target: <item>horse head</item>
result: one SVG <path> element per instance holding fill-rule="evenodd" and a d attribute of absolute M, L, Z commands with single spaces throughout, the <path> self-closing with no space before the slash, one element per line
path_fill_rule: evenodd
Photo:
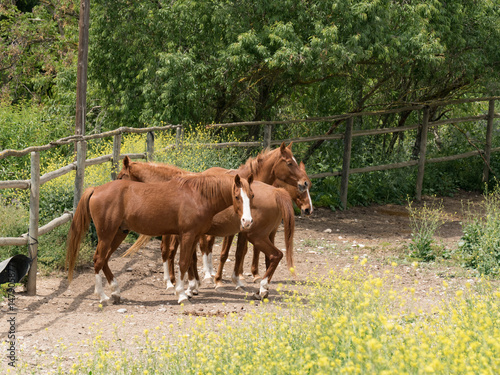
<path fill-rule="evenodd" d="M 122 179 L 127 180 L 139 181 L 134 177 L 134 176 L 132 172 L 131 172 L 133 161 L 132 163 L 129 157 L 130 156 L 125 156 L 123 160 L 123 165 L 121 170 L 118 174 L 116 178 L 118 180 Z"/>
<path fill-rule="evenodd" d="M 233 191 L 233 206 L 236 213 L 240 219 L 241 228 L 245 229 L 249 229 L 253 223 L 253 219 L 251 213 L 251 202 L 254 196 L 254 194 L 251 188 L 251 185 L 253 181 L 253 177 L 252 173 L 247 179 L 242 179 L 237 173 L 234 178 Z"/>
<path fill-rule="evenodd" d="M 279 150 L 280 154 L 273 167 L 273 172 L 276 178 L 283 181 L 292 186 L 297 186 L 300 191 L 304 192 L 309 189 L 311 183 L 304 168 L 301 168 L 294 157 L 292 151 L 292 141 L 287 147 L 284 142 L 281 145 Z"/>

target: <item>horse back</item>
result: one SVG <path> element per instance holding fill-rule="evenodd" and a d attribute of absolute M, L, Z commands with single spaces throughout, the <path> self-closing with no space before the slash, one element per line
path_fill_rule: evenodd
<path fill-rule="evenodd" d="M 180 189 L 177 183 L 173 181 L 158 183 L 143 183 L 125 180 L 116 180 L 103 185 L 96 188 L 89 203 L 92 217 L 96 226 L 106 230 L 113 227 L 119 227 L 123 230 L 132 230 L 142 234 L 153 235 L 158 235 L 170 233 L 177 233 L 187 226 L 193 225 L 189 223 L 205 213 L 199 209 L 200 204 L 197 198 L 184 189 Z"/>

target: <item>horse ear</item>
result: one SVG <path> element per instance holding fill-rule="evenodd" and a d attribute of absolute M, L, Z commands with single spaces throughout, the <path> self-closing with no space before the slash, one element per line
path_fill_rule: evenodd
<path fill-rule="evenodd" d="M 129 168 L 130 163 L 130 159 L 129 156 L 125 156 L 123 160 L 123 165 L 125 168 Z"/>
<path fill-rule="evenodd" d="M 286 146 L 284 142 L 282 142 L 282 144 L 280 146 L 280 152 L 282 156 L 285 155 L 287 146 Z"/>
<path fill-rule="evenodd" d="M 292 146 L 293 142 L 292 140 L 289 145 L 286 147 L 291 151 L 292 150 Z"/>
<path fill-rule="evenodd" d="M 236 187 L 241 188 L 241 180 L 239 175 L 237 173 L 234 178 L 234 180 Z"/>
<path fill-rule="evenodd" d="M 306 170 L 305 165 L 303 161 L 301 161 L 299 165 L 299 168 L 303 171 L 305 172 Z"/>
<path fill-rule="evenodd" d="M 253 183 L 254 179 L 254 178 L 253 174 L 250 174 L 248 178 L 247 178 L 249 185 Z"/>

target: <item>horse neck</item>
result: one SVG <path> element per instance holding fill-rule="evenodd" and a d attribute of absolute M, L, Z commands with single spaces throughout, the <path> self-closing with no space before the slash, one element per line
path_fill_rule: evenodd
<path fill-rule="evenodd" d="M 212 210 L 214 214 L 214 215 L 224 210 L 229 207 L 233 204 L 232 195 L 232 186 L 227 192 L 225 188 L 223 191 L 219 196 L 220 198 L 213 202 Z"/>
<path fill-rule="evenodd" d="M 211 176 L 202 176 L 199 175 L 195 176 L 186 176 L 188 177 L 179 176 L 180 188 L 187 184 L 192 189 L 200 194 L 204 203 L 199 203 L 201 204 L 215 215 L 217 213 L 227 208 L 233 204 L 232 194 L 232 190 L 234 178 L 235 177 L 227 175 Z"/>
<path fill-rule="evenodd" d="M 253 174 L 254 180 L 263 182 L 270 185 L 273 184 L 276 179 L 273 170 L 274 165 L 278 159 L 279 155 L 276 151 L 280 149 L 276 149 L 260 155 L 251 162 L 243 165 L 237 170 L 241 177 L 248 178 L 250 174 Z"/>
<path fill-rule="evenodd" d="M 214 214 L 220 212 L 229 207 L 233 204 L 232 191 L 233 193 L 233 183 L 234 179 L 231 177 L 225 180 L 229 180 L 226 182 L 224 181 L 220 183 L 220 187 L 219 192 L 216 196 L 217 199 L 213 200 L 213 207 L 212 207 Z"/>

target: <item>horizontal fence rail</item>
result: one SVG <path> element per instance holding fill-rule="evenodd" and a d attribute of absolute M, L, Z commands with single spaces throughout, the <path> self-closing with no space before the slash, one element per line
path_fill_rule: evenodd
<path fill-rule="evenodd" d="M 349 174 L 389 170 L 399 168 L 418 167 L 416 197 L 420 201 L 423 181 L 425 164 L 451 161 L 480 155 L 484 160 L 483 179 L 488 179 L 490 155 L 500 151 L 500 147 L 492 147 L 491 143 L 494 119 L 500 118 L 499 114 L 494 111 L 496 102 L 500 97 L 487 97 L 485 98 L 456 100 L 427 103 L 417 103 L 413 105 L 385 110 L 369 111 L 324 117 L 276 121 L 243 122 L 207 125 L 207 128 L 245 126 L 264 126 L 264 136 L 262 141 L 244 142 L 227 142 L 215 144 L 202 144 L 202 146 L 212 148 L 243 147 L 268 147 L 286 142 L 310 142 L 330 140 L 343 140 L 344 146 L 342 170 L 308 175 L 312 178 L 322 178 L 332 176 L 341 176 L 341 185 L 340 194 L 342 206 L 346 209 Z M 138 128 L 123 127 L 103 133 L 84 136 L 77 135 L 59 139 L 46 145 L 29 147 L 22 150 L 7 149 L 0 152 L 0 159 L 8 157 L 20 157 L 31 154 L 31 180 L 18 180 L 0 181 L 0 189 L 30 189 L 30 222 L 28 232 L 18 237 L 0 237 L 0 246 L 28 246 L 30 255 L 33 261 L 28 277 L 28 294 L 36 294 L 36 265 L 38 237 L 72 220 L 74 210 L 81 196 L 84 184 L 85 168 L 94 165 L 111 162 L 112 166 L 111 179 L 115 177 L 119 167 L 119 161 L 128 155 L 131 159 L 154 160 L 154 132 L 176 129 L 176 142 L 162 150 L 190 145 L 182 141 L 182 125 L 169 125 L 160 127 Z M 352 138 L 410 131 L 410 130 L 421 129 L 421 139 L 418 159 L 389 164 L 356 168 L 350 168 Z M 487 121 L 485 148 L 459 154 L 428 159 L 426 157 L 427 132 L 429 127 L 435 127 L 447 124 L 472 121 Z M 73 209 L 68 209 L 60 216 L 40 227 L 38 222 L 39 210 L 39 193 L 41 185 L 76 170 Z M 345 121 L 346 129 L 344 133 L 272 140 L 272 125 L 314 122 L 334 122 Z M 423 111 L 422 123 L 390 128 L 362 130 L 353 130 L 353 119 L 357 117 L 393 114 L 409 111 Z M 431 107 L 489 101 L 489 109 L 486 115 L 464 117 L 433 121 L 429 121 L 429 111 Z M 50 149 L 69 144 L 76 144 L 76 160 L 68 165 L 40 176 L 39 167 L 39 153 Z M 124 133 L 146 134 L 146 153 L 137 153 L 121 154 L 121 138 Z M 86 142 L 108 137 L 113 137 L 113 153 L 86 160 Z"/>

